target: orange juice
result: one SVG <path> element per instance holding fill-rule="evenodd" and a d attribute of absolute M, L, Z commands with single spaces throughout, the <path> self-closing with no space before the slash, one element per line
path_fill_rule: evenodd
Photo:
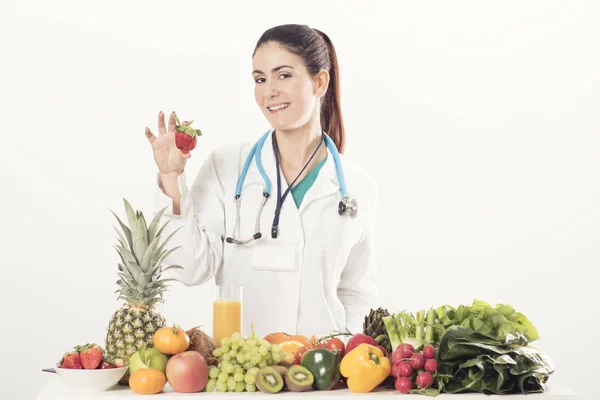
<path fill-rule="evenodd" d="M 213 304 L 213 338 L 218 346 L 221 346 L 221 339 L 230 337 L 233 333 L 238 332 L 241 334 L 241 301 L 237 300 L 215 300 Z"/>

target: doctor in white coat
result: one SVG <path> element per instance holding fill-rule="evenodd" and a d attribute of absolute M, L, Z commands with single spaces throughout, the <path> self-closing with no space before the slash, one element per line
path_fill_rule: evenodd
<path fill-rule="evenodd" d="M 205 161 L 192 184 L 189 188 L 184 169 L 189 154 L 182 153 L 175 145 L 175 112 L 170 114 L 167 126 L 162 111 L 158 118 L 158 137 L 146 128 L 146 136 L 151 144 L 158 171 L 155 212 L 167 206 L 162 223 L 171 218 L 166 234 L 180 228 L 169 243 L 170 247 L 183 246 L 171 254 L 165 263 L 182 265 L 183 270 L 172 270 L 171 275 L 187 286 L 200 285 L 214 277 L 217 285 L 243 285 L 243 329 L 246 334 L 252 322 L 258 335 L 281 331 L 308 336 L 346 329 L 353 333 L 362 332 L 362 323 L 370 308 L 377 306 L 377 267 L 374 249 L 374 225 L 377 201 L 377 185 L 365 170 L 349 159 L 339 156 L 340 165 L 336 169 L 335 155 L 344 151 L 344 129 L 340 107 L 338 63 L 334 47 L 326 34 L 305 25 L 283 25 L 266 30 L 257 43 L 252 58 L 252 77 L 255 82 L 255 100 L 272 128 L 265 135 L 264 145 L 250 162 L 241 185 L 241 197 L 236 202 L 236 186 L 257 136 L 249 143 L 215 149 Z M 342 184 L 338 170 L 343 173 L 348 196 L 356 200 L 357 210 L 353 216 L 339 214 Z M 265 183 L 261 171 L 268 179 L 272 188 L 259 218 L 261 238 L 255 239 L 257 214 L 264 199 Z M 328 147 L 325 135 L 335 144 L 335 148 Z M 271 233 L 273 225 L 277 226 L 276 238 Z M 279 220 L 274 218 L 280 203 Z M 258 156 L 264 171 L 257 167 Z M 288 187 L 292 188 L 280 202 Z"/>

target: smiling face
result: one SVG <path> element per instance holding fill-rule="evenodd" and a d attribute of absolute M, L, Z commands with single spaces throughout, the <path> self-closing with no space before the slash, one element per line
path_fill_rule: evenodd
<path fill-rule="evenodd" d="M 263 113 L 273 128 L 279 130 L 291 130 L 296 129 L 308 123 L 313 118 L 319 118 L 319 104 L 320 98 L 325 92 L 328 81 L 328 71 L 322 71 L 315 77 L 311 76 L 302 62 L 300 57 L 291 53 L 277 43 L 273 42 L 268 42 L 259 47 L 256 51 L 252 61 L 253 67 L 252 75 L 255 82 L 255 100 Z"/>

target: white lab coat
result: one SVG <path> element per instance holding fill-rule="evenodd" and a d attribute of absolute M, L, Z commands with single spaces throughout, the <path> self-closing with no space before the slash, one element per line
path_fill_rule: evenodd
<path fill-rule="evenodd" d="M 185 173 L 178 178 L 181 195 L 181 215 L 173 215 L 171 199 L 157 186 L 155 200 L 155 212 L 167 206 L 161 222 L 171 219 L 163 236 L 182 226 L 166 247 L 183 246 L 165 259 L 164 265 L 179 264 L 184 270 L 170 270 L 170 275 L 188 286 L 199 285 L 215 277 L 215 284 L 243 286 L 243 333 L 248 334 L 252 323 L 259 337 L 277 331 L 308 336 L 347 328 L 353 333 L 362 332 L 362 322 L 371 307 L 377 307 L 377 268 L 374 247 L 374 223 L 377 200 L 377 184 L 363 169 L 340 154 L 349 197 L 357 199 L 358 213 L 356 218 L 338 215 L 338 204 L 341 199 L 333 156 L 328 149 L 328 157 L 312 187 L 308 190 L 299 209 L 295 205 L 291 193 L 287 196 L 281 211 L 278 238 L 272 239 L 270 233 L 276 205 L 277 187 L 275 160 L 271 141 L 267 140 L 261 152 L 263 167 L 271 182 L 271 196 L 265 205 L 260 223 L 262 238 L 245 245 L 229 244 L 223 239 L 232 235 L 236 217 L 235 189 L 240 172 L 253 143 L 225 146 L 212 152 L 204 163 L 191 187 L 187 186 Z M 236 239 L 247 239 L 254 233 L 256 216 L 262 197 L 264 183 L 253 159 L 243 186 L 239 235 L 236 231 Z M 282 193 L 287 186 L 281 173 Z"/>

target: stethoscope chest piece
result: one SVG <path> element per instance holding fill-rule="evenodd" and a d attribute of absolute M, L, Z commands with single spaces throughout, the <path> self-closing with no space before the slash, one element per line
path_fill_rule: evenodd
<path fill-rule="evenodd" d="M 357 214 L 357 204 L 356 199 L 350 199 L 347 195 L 346 197 L 345 195 L 339 203 L 338 208 L 338 212 L 340 216 L 348 215 L 349 216 L 353 218 L 355 218 Z"/>

